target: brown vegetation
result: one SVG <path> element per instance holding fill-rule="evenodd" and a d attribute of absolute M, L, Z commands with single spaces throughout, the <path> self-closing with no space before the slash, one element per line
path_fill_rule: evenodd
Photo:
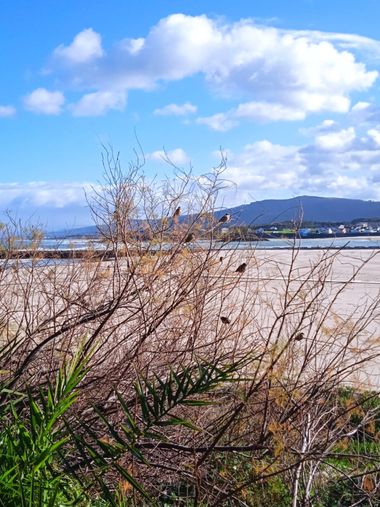
<path fill-rule="evenodd" d="M 323 505 L 322 491 L 339 480 L 355 485 L 355 500 L 364 505 L 377 505 L 379 460 L 376 448 L 362 444 L 379 440 L 377 392 L 366 392 L 357 383 L 369 362 L 373 363 L 379 355 L 379 298 L 362 302 L 353 310 L 342 314 L 340 302 L 348 286 L 369 259 L 352 268 L 352 278 L 337 286 L 329 283 L 332 267 L 342 253 L 322 250 L 317 261 L 305 269 L 299 266 L 297 248 L 291 252 L 289 266 L 272 265 L 269 280 L 262 275 L 269 265 L 253 250 L 220 250 L 226 245 L 212 243 L 222 222 L 214 217 L 217 196 L 223 185 L 223 165 L 201 179 L 176 169 L 176 179 L 152 184 L 143 178 L 139 161 L 123 174 L 118 157 L 105 153 L 105 183 L 90 204 L 106 246 L 103 257 L 89 251 L 85 259 L 56 262 L 42 259 L 36 242 L 29 260 L 13 259 L 6 245 L 0 275 L 1 374 L 7 389 L 37 392 L 54 379 L 60 367 L 79 350 L 82 358 L 90 357 L 87 372 L 80 385 L 79 397 L 66 420 L 72 430 L 104 457 L 104 484 L 133 505 L 144 504 L 134 480 L 159 503 L 176 494 L 175 505 L 255 505 L 268 485 L 274 501 L 277 493 L 282 499 L 271 505 Z M 83 446 L 81 455 L 72 443 L 68 468 L 87 480 L 95 496 L 102 495 L 93 458 Z M 178 387 L 186 371 L 197 385 L 175 404 L 165 397 L 162 410 L 155 406 L 156 414 L 145 414 L 163 395 L 162 390 Z M 215 380 L 203 388 L 194 381 L 212 364 Z M 132 444 L 125 439 L 126 412 L 130 414 L 137 427 Z M 15 226 L 2 228 L 3 240 L 20 235 Z M 198 236 L 210 239 L 196 249 Z M 276 477 L 282 480 L 280 492 L 276 493 Z M 127 480 L 119 470 L 127 470 Z"/>

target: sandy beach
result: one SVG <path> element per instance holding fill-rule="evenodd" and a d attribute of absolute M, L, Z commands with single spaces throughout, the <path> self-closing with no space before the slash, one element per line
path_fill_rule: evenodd
<path fill-rule="evenodd" d="M 218 325 L 220 315 L 227 315 L 233 324 L 238 328 L 245 318 L 249 323 L 240 342 L 244 349 L 250 347 L 252 335 L 265 341 L 277 317 L 283 310 L 286 290 L 292 299 L 281 333 L 281 339 L 288 339 L 299 326 L 312 338 L 317 331 L 319 343 L 325 344 L 331 354 L 331 341 L 338 343 L 346 337 L 348 327 L 360 318 L 367 307 L 379 301 L 380 293 L 380 251 L 370 249 L 354 250 L 297 250 L 242 250 L 225 250 L 216 252 L 210 268 L 201 275 L 223 287 L 207 302 L 207 317 L 211 325 Z M 97 269 L 96 284 L 88 301 L 89 307 L 96 308 L 113 293 L 114 260 L 91 264 L 78 261 L 53 265 L 49 260 L 41 261 L 34 276 L 38 276 L 39 281 L 28 295 L 28 304 L 36 322 L 48 318 L 51 312 L 63 307 L 68 289 L 74 297 L 85 290 Z M 17 278 L 11 268 L 3 274 L 2 284 L 4 291 L 3 307 L 8 303 L 16 310 L 24 304 L 23 286 L 26 280 L 28 269 L 18 271 Z M 369 353 L 369 343 L 376 357 L 380 331 L 380 314 L 377 308 L 359 335 L 360 342 L 355 341 L 355 347 L 360 348 L 365 342 L 365 354 Z M 361 381 L 365 385 L 380 385 L 380 361 L 375 357 L 360 372 Z M 151 298 L 160 300 L 162 294 L 170 295 L 164 281 L 151 287 Z M 187 251 L 185 263 L 196 265 L 205 255 L 199 252 L 189 256 Z M 55 298 L 55 308 L 51 306 L 49 294 L 53 293 L 52 282 L 59 284 L 59 290 L 62 295 Z M 121 280 L 128 275 L 127 260 L 121 259 L 119 263 Z M 177 323 L 185 328 L 191 324 L 191 315 L 183 315 Z M 247 262 L 247 268 L 242 275 L 234 271 L 243 262 Z M 312 305 L 303 321 L 299 319 L 310 301 Z M 9 288 L 19 286 L 17 301 Z M 175 282 L 175 286 L 181 287 L 181 278 L 177 272 Z M 150 280 L 148 272 L 141 271 L 142 279 Z M 324 288 L 322 293 L 317 293 L 322 283 Z M 154 256 L 149 259 L 154 263 L 158 261 Z M 39 292 L 38 284 L 45 288 Z M 278 336 L 277 329 L 273 336 Z"/>
<path fill-rule="evenodd" d="M 230 298 L 236 316 L 246 305 L 246 314 L 255 315 L 256 333 L 264 330 L 263 335 L 269 332 L 277 315 L 282 311 L 285 290 L 296 295 L 292 312 L 287 319 L 283 331 L 284 337 L 289 336 L 297 326 L 300 314 L 306 306 L 307 301 L 313 300 L 315 293 L 314 314 L 306 319 L 309 323 L 305 329 L 311 338 L 319 325 L 317 341 L 322 350 L 328 350 L 328 354 L 333 353 L 334 343 L 338 346 L 347 340 L 348 330 L 353 323 L 362 320 L 367 308 L 380 300 L 380 256 L 377 251 L 371 249 L 334 251 L 310 250 L 260 250 L 254 252 L 241 250 L 227 253 L 226 262 L 231 263 L 231 267 L 247 261 L 247 269 L 240 279 Z M 349 347 L 351 352 L 374 357 L 356 372 L 354 381 L 364 388 L 380 386 L 380 343 L 380 313 L 377 307 Z M 316 271 L 310 275 L 313 266 L 322 265 L 324 261 L 331 265 L 324 276 L 324 289 L 322 294 L 318 294 L 320 272 Z M 225 278 L 232 280 L 237 276 L 230 268 Z M 307 341 L 304 348 L 300 347 L 299 352 L 300 356 L 307 352 Z M 319 319 L 325 314 L 323 322 Z"/>

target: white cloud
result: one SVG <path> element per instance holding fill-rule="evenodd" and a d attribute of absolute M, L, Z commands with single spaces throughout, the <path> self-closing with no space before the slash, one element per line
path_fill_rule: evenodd
<path fill-rule="evenodd" d="M 325 119 L 327 120 L 323 120 L 321 124 L 321 128 L 330 128 L 338 124 L 333 120 L 331 119 Z"/>
<path fill-rule="evenodd" d="M 240 106 L 202 119 L 198 123 L 208 123 L 213 128 L 223 129 L 218 114 L 227 115 L 231 125 L 243 119 L 275 120 L 299 120 L 312 113 L 327 111 L 340 113 L 349 111 L 352 93 L 368 90 L 378 77 L 378 72 L 367 68 L 363 62 L 358 60 L 361 50 L 379 51 L 380 43 L 357 35 L 285 30 L 258 25 L 252 20 L 245 20 L 235 23 L 223 23 L 205 16 L 189 16 L 182 14 L 174 14 L 160 20 L 145 37 L 123 39 L 117 43 L 105 54 L 101 46 L 100 36 L 90 29 L 85 30 L 76 36 L 72 44 L 58 47 L 54 54 L 76 62 L 75 66 L 59 68 L 59 57 L 56 62 L 55 70 L 72 85 L 82 89 L 109 90 L 152 89 L 160 82 L 180 80 L 199 74 L 203 76 L 210 88 L 221 96 L 226 96 L 240 102 Z M 87 64 L 96 58 L 96 66 Z"/>
<path fill-rule="evenodd" d="M 149 160 L 158 161 L 162 162 L 169 161 L 176 165 L 182 165 L 187 163 L 190 161 L 189 157 L 185 151 L 181 148 L 177 148 L 172 150 L 167 151 L 163 150 L 158 150 L 151 153 L 145 157 Z"/>
<path fill-rule="evenodd" d="M 49 91 L 44 88 L 38 88 L 32 92 L 28 95 L 24 97 L 24 105 L 26 109 L 34 113 L 40 114 L 51 115 L 58 115 L 62 112 L 62 108 L 64 104 L 65 100 L 63 93 L 59 91 Z"/>
<path fill-rule="evenodd" d="M 372 129 L 361 135 L 356 134 L 353 126 L 321 135 L 318 132 L 312 144 L 304 146 L 282 146 L 266 140 L 246 145 L 240 153 L 229 151 L 228 167 L 223 176 L 236 184 L 236 191 L 229 191 L 228 204 L 237 204 L 255 199 L 285 197 L 306 194 L 363 198 L 380 200 L 380 128 Z M 331 129 L 337 129 L 337 125 L 330 124 Z M 329 121 L 325 127 L 329 127 Z"/>
<path fill-rule="evenodd" d="M 91 191 L 93 184 L 86 182 L 71 182 L 67 183 L 61 182 L 32 181 L 23 183 L 16 182 L 8 183 L 0 183 L 0 208 L 4 210 L 6 208 L 30 208 L 31 210 L 35 207 L 46 206 L 51 206 L 55 208 L 63 208 L 68 205 L 73 204 L 86 205 L 85 191 Z"/>
<path fill-rule="evenodd" d="M 286 106 L 280 103 L 258 102 L 241 103 L 234 112 L 234 117 L 240 119 L 250 119 L 267 121 L 290 120 L 299 120 L 304 118 L 306 114 L 304 110 L 293 107 Z"/>
<path fill-rule="evenodd" d="M 14 116 L 16 113 L 16 109 L 12 106 L 10 106 L 0 105 L 0 118 L 5 118 Z"/>
<path fill-rule="evenodd" d="M 101 36 L 91 28 L 85 29 L 75 36 L 71 44 L 67 46 L 61 45 L 54 50 L 53 56 L 59 59 L 65 60 L 69 63 L 78 64 L 90 62 L 98 58 L 102 57 L 104 53 L 102 47 Z"/>
<path fill-rule="evenodd" d="M 314 37 L 316 41 L 324 41 L 332 42 L 337 45 L 337 47 L 347 50 L 355 50 L 363 52 L 372 57 L 376 62 L 380 56 L 380 45 L 379 41 L 361 35 L 315 31 L 297 31 L 301 36 L 302 32 L 312 38 Z"/>
<path fill-rule="evenodd" d="M 59 182 L 33 181 L 27 182 L 0 183 L 0 221 L 7 219 L 4 211 L 9 210 L 14 217 L 21 220 L 25 223 L 33 223 L 49 230 L 56 230 L 61 228 L 87 226 L 92 223 L 91 215 L 87 203 L 85 193 L 91 197 L 93 187 L 100 191 L 99 185 L 94 185 L 89 182 Z"/>
<path fill-rule="evenodd" d="M 342 130 L 338 123 L 334 120 L 330 119 L 324 119 L 319 125 L 305 128 L 303 127 L 299 129 L 300 133 L 308 137 L 314 137 L 320 134 L 325 134 L 335 132 Z"/>
<path fill-rule="evenodd" d="M 174 104 L 176 103 L 169 104 L 161 108 L 154 109 L 154 114 L 160 116 L 185 116 L 189 114 L 197 113 L 197 106 L 194 105 L 188 102 L 182 104 Z"/>
<path fill-rule="evenodd" d="M 351 111 L 358 112 L 356 111 L 360 111 L 367 110 L 371 105 L 369 102 L 359 101 L 352 107 Z"/>
<path fill-rule="evenodd" d="M 356 124 L 376 124 L 380 123 L 380 107 L 374 103 L 366 102 L 359 102 L 353 106 L 350 112 L 350 117 L 352 122 Z"/>
<path fill-rule="evenodd" d="M 241 120 L 272 121 L 291 121 L 304 119 L 306 115 L 304 110 L 286 106 L 278 103 L 262 102 L 253 102 L 239 104 L 237 108 L 232 109 L 224 113 L 219 113 L 206 117 L 200 117 L 196 119 L 196 123 L 208 126 L 212 130 L 223 132 L 228 131 L 238 126 Z"/>
<path fill-rule="evenodd" d="M 263 140 L 245 146 L 242 152 L 239 154 L 230 153 L 227 170 L 223 176 L 229 179 L 239 187 L 244 196 L 248 193 L 255 195 L 259 195 L 268 190 L 274 190 L 286 188 L 290 189 L 297 188 L 304 172 L 306 171 L 306 167 L 297 147 L 276 145 L 267 140 Z"/>
<path fill-rule="evenodd" d="M 83 95 L 77 103 L 71 105 L 70 108 L 74 116 L 100 116 L 105 114 L 110 110 L 117 110 L 121 111 L 124 110 L 126 103 L 126 92 L 104 91 L 99 91 Z"/>
<path fill-rule="evenodd" d="M 237 126 L 238 122 L 234 120 L 233 113 L 229 112 L 225 113 L 218 113 L 214 115 L 206 117 L 200 117 L 196 119 L 196 123 L 199 124 L 208 126 L 210 129 L 221 132 L 225 132 Z"/>
<path fill-rule="evenodd" d="M 380 147 L 380 130 L 378 129 L 372 128 L 374 129 L 370 129 L 367 131 L 367 135 L 376 143 L 376 145 Z"/>
<path fill-rule="evenodd" d="M 354 127 L 349 127 L 349 128 L 341 130 L 337 132 L 331 132 L 324 134 L 318 135 L 315 140 L 316 145 L 320 148 L 324 150 L 341 150 L 345 148 L 352 143 L 356 136 Z"/>

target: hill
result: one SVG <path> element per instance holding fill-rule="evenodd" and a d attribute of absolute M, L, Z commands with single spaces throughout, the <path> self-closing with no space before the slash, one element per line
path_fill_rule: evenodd
<path fill-rule="evenodd" d="M 57 239 L 61 239 L 70 237 L 75 238 L 85 238 L 83 237 L 89 238 L 98 237 L 98 229 L 95 225 L 85 227 L 75 228 L 69 228 L 63 229 L 56 231 L 48 232 L 46 235 L 47 238 Z"/>
<path fill-rule="evenodd" d="M 236 222 L 244 224 L 260 225 L 267 224 L 274 222 L 281 222 L 290 221 L 301 217 L 304 222 L 315 222 L 319 223 L 326 222 L 334 223 L 338 222 L 347 223 L 357 219 L 380 219 L 380 202 L 376 201 L 366 201 L 357 199 L 337 198 L 330 198 L 311 196 L 300 196 L 288 199 L 271 199 L 254 202 L 248 204 L 230 208 L 229 211 L 233 216 Z"/>
<path fill-rule="evenodd" d="M 233 223 L 257 226 L 273 223 L 291 221 L 302 217 L 304 222 L 329 223 L 341 222 L 346 224 L 358 219 L 369 220 L 380 220 L 380 201 L 366 201 L 358 199 L 336 198 L 331 198 L 312 196 L 299 196 L 288 199 L 271 199 L 254 202 L 217 212 L 217 216 L 221 216 L 227 211 L 233 215 Z M 95 226 L 90 226 L 79 228 L 67 229 L 50 233 L 48 237 L 85 237 L 97 235 L 97 230 Z"/>

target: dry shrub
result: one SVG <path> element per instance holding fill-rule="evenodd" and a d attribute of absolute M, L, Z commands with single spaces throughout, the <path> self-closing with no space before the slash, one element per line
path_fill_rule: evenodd
<path fill-rule="evenodd" d="M 140 429 L 132 445 L 144 456 L 145 461 L 125 447 L 116 460 L 131 479 L 120 479 L 120 469 L 108 468 L 104 479 L 112 490 L 120 482 L 119 494 L 141 506 L 132 477 L 157 499 L 185 496 L 193 505 L 254 505 L 262 488 L 277 476 L 284 480 L 291 505 L 311 505 L 332 477 L 352 480 L 364 499 L 376 494 L 378 460 L 373 446 L 360 446 L 360 452 L 353 451 L 352 439 L 359 436 L 378 442 L 378 405 L 367 402 L 376 399 L 377 384 L 367 396 L 363 388 L 370 365 L 375 365 L 380 351 L 378 340 L 379 298 L 368 298 L 347 308 L 345 295 L 353 291 L 351 283 L 376 254 L 352 260 L 341 251 L 329 250 L 317 252 L 307 266 L 295 244 L 284 263 L 252 247 L 242 250 L 221 240 L 217 198 L 223 187 L 223 164 L 200 179 L 175 167 L 175 178 L 162 183 L 145 180 L 139 159 L 124 174 L 118 157 L 111 152 L 104 153 L 105 183 L 91 200 L 92 211 L 105 249 L 88 251 L 81 258 L 43 259 L 38 248 L 41 237 L 35 232 L 25 260 L 14 255 L 20 233 L 17 223 L 2 229 L 3 260 L 0 278 L 1 367 L 7 388 L 36 391 L 54 379 L 57 371 L 78 349 L 91 357 L 88 371 L 81 385 L 79 398 L 71 413 L 70 425 L 81 435 L 90 427 L 92 445 L 113 444 L 125 425 L 126 409 Z M 233 374 L 220 379 L 207 390 L 191 393 L 190 400 L 204 403 L 179 403 L 163 414 L 192 424 L 164 424 L 156 419 L 149 434 L 135 383 L 149 402 L 153 400 L 149 385 L 158 392 L 172 373 L 194 372 L 203 364 L 227 369 L 233 364 Z M 337 265 L 351 261 L 352 272 L 348 280 L 333 282 Z M 69 467 L 85 477 L 92 465 L 75 455 Z M 348 396 L 344 389 L 347 385 L 356 387 Z M 235 271 L 244 261 L 246 269 Z M 346 459 L 344 468 L 337 460 Z"/>

